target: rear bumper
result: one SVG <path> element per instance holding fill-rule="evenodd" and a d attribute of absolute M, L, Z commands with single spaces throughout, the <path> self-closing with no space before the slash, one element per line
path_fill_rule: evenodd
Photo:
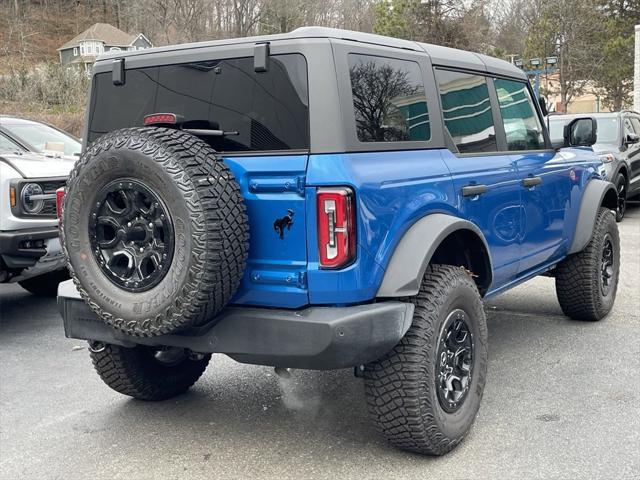
<path fill-rule="evenodd" d="M 139 344 L 154 346 L 164 345 L 188 348 L 197 352 L 225 353 L 238 362 L 283 367 L 314 369 L 332 369 L 356 366 L 378 359 L 393 348 L 405 334 L 411 324 L 414 308 L 412 304 L 400 302 L 386 302 L 346 307 L 310 307 L 299 310 L 285 310 L 260 308 L 228 307 L 219 315 L 214 326 L 205 326 L 178 334 L 146 338 L 132 337 L 110 327 L 101 321 L 81 299 L 71 280 L 60 284 L 58 295 L 58 305 L 64 321 L 65 335 L 69 338 L 98 341 L 129 347 Z"/>

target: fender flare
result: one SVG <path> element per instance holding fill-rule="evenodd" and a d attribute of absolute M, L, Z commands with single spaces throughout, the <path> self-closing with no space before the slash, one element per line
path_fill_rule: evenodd
<path fill-rule="evenodd" d="M 602 205 L 613 197 L 617 204 L 617 190 L 611 182 L 593 178 L 589 181 L 583 193 L 573 238 L 568 254 L 572 254 L 582 251 L 591 238 L 596 218 L 598 211 Z M 609 194 L 609 199 L 606 198 Z"/>
<path fill-rule="evenodd" d="M 492 265 L 488 244 L 480 229 L 472 222 L 447 214 L 436 213 L 426 215 L 414 223 L 405 233 L 395 249 L 387 267 L 380 287 L 377 293 L 377 297 L 396 297 L 411 296 L 417 294 L 426 270 L 436 250 L 448 236 L 457 231 L 469 231 L 476 235 L 482 242 L 487 255 L 488 265 L 488 276 L 486 290 L 488 290 L 492 280 Z"/>

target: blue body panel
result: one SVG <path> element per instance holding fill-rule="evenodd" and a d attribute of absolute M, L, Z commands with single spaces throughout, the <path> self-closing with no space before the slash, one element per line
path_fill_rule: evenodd
<path fill-rule="evenodd" d="M 449 171 L 439 150 L 410 150 L 394 152 L 373 152 L 310 156 L 307 173 L 308 237 L 309 266 L 308 277 L 310 303 L 356 303 L 374 298 L 394 249 L 408 228 L 417 220 L 428 213 L 437 212 L 456 214 L 456 199 Z M 320 270 L 318 266 L 315 206 L 315 187 L 328 185 L 352 187 L 356 193 L 357 231 L 357 261 L 345 270 L 335 271 Z"/>
<path fill-rule="evenodd" d="M 280 156 L 244 156 L 228 157 L 224 159 L 238 181 L 246 204 L 250 230 L 250 244 L 248 264 L 240 288 L 231 303 L 239 304 L 296 308 L 304 306 L 309 302 L 306 281 L 307 252 L 306 247 L 305 200 L 304 177 L 307 166 L 308 155 L 284 155 Z M 293 224 L 281 240 L 274 228 L 274 221 L 287 215 L 289 208 L 293 211 Z"/>
<path fill-rule="evenodd" d="M 430 213 L 445 213 L 471 221 L 480 228 L 488 242 L 494 270 L 493 282 L 487 296 L 492 296 L 548 269 L 564 257 L 572 240 L 584 187 L 596 171 L 598 158 L 588 149 L 565 149 L 559 152 L 547 151 L 527 153 L 456 156 L 446 149 L 334 154 L 230 157 L 224 158 L 239 182 L 247 205 L 251 235 L 248 267 L 234 302 L 238 304 L 297 308 L 310 304 L 344 305 L 370 301 L 375 297 L 395 248 L 406 231 L 420 218 Z M 357 237 L 357 257 L 353 264 L 341 270 L 323 270 L 319 268 L 316 223 L 316 188 L 328 186 L 349 186 L 356 193 Z M 288 208 L 293 211 L 293 224 L 281 240 L 274 228 L 274 221 L 287 214 Z M 474 183 L 487 185 L 487 192 L 477 197 L 462 197 L 462 187 Z M 524 188 L 521 180 L 531 176 L 542 177 L 542 183 L 532 188 Z"/>
<path fill-rule="evenodd" d="M 493 282 L 491 288 L 498 288 L 514 278 L 517 273 L 520 252 L 522 190 L 519 180 L 516 165 L 509 155 L 490 155 L 457 157 L 448 150 L 443 150 L 442 154 L 452 174 L 459 205 L 459 216 L 477 225 L 483 233 L 490 248 L 493 270 Z M 464 186 L 473 184 L 486 185 L 487 192 L 477 197 L 463 197 L 461 193 Z"/>

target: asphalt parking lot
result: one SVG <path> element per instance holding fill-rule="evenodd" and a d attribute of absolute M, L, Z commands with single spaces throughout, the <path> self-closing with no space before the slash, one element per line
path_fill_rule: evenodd
<path fill-rule="evenodd" d="M 460 447 L 444 458 L 421 457 L 392 449 L 378 437 L 366 414 L 362 382 L 348 370 L 329 372 L 295 371 L 289 381 L 277 377 L 271 368 L 242 365 L 217 354 L 203 377 L 187 395 L 162 403 L 144 403 L 120 395 L 107 388 L 93 371 L 85 343 L 65 338 L 54 300 L 38 299 L 16 286 L 0 286 L 0 478 L 5 479 L 279 478 L 343 478 L 552 479 L 640 479 L 640 207 L 631 208 L 620 226 L 622 246 L 622 270 L 616 305 L 609 317 L 597 324 L 574 322 L 561 315 L 551 278 L 538 278 L 486 304 L 491 345 L 488 380 L 480 413 L 470 434 Z"/>

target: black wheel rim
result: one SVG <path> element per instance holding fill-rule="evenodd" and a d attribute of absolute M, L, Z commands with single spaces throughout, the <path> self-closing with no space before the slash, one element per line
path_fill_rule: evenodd
<path fill-rule="evenodd" d="M 448 315 L 441 330 L 438 340 L 438 347 L 436 361 L 436 389 L 439 403 L 443 410 L 449 413 L 453 413 L 461 407 L 468 395 L 470 388 L 473 370 L 474 352 L 473 336 L 469 327 L 468 318 L 465 312 L 460 309 L 456 309 Z"/>
<path fill-rule="evenodd" d="M 89 225 L 92 252 L 101 270 L 110 281 L 124 290 L 134 292 L 147 290 L 158 284 L 166 275 L 172 260 L 174 248 L 174 231 L 170 216 L 162 201 L 151 188 L 139 181 L 131 179 L 119 179 L 109 183 L 99 191 L 90 214 Z"/>
<path fill-rule="evenodd" d="M 602 249 L 601 272 L 601 290 L 603 295 L 606 296 L 610 293 L 614 279 L 614 250 L 613 243 L 609 234 L 606 234 L 604 240 Z"/>
<path fill-rule="evenodd" d="M 626 208 L 626 198 L 625 183 L 622 179 L 618 185 L 618 217 L 620 218 L 624 215 Z"/>

